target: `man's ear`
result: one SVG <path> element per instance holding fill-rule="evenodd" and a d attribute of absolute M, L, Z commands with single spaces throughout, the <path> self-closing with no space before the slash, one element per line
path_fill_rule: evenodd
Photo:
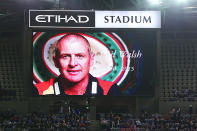
<path fill-rule="evenodd" d="M 53 56 L 53 61 L 55 65 L 56 68 L 59 68 L 59 64 L 58 60 L 56 56 Z"/>
<path fill-rule="evenodd" d="M 95 53 L 92 52 L 90 56 L 90 66 L 93 66 L 94 62 Z"/>

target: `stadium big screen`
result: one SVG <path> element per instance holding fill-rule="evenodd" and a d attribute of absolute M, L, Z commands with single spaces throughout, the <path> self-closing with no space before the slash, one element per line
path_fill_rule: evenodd
<path fill-rule="evenodd" d="M 154 11 L 143 12 L 137 11 L 103 11 L 57 11 L 29 10 L 29 27 L 32 28 L 33 66 L 33 88 L 37 89 L 40 95 L 61 95 L 62 79 L 66 79 L 65 81 L 71 85 L 76 82 L 74 82 L 67 77 L 74 78 L 85 72 L 83 67 L 85 67 L 89 74 L 88 86 L 91 86 L 90 92 L 94 95 L 99 94 L 99 88 L 103 89 L 103 95 L 108 95 L 105 90 L 106 87 L 109 93 L 111 87 L 118 88 L 119 93 L 112 94 L 112 95 L 133 96 L 151 96 L 154 94 L 155 82 L 157 76 L 156 69 L 156 53 L 157 39 L 156 30 L 132 29 L 130 28 L 160 28 L 160 12 Z M 82 37 L 88 41 L 90 47 L 89 52 L 91 62 L 90 66 L 85 65 L 82 61 L 86 56 L 81 45 L 74 44 L 77 40 L 70 40 L 70 42 L 65 48 L 63 57 L 58 49 L 61 48 L 60 43 L 63 43 L 65 37 L 70 35 L 76 35 Z M 87 87 L 86 91 L 79 95 L 86 95 L 89 87 Z M 57 58 L 57 53 L 60 53 L 58 59 Z M 65 70 L 64 65 L 67 65 Z M 65 90 L 62 91 L 66 94 Z M 97 83 L 95 84 L 94 79 Z"/>

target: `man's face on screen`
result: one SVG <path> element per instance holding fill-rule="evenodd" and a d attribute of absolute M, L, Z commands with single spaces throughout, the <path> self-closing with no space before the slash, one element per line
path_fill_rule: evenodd
<path fill-rule="evenodd" d="M 82 38 L 78 36 L 72 35 L 68 37 L 61 40 L 58 45 L 58 55 L 56 58 L 56 65 L 59 69 L 60 73 L 64 79 L 65 78 L 68 82 L 79 82 L 86 78 L 88 78 L 90 67 L 93 63 L 93 59 L 89 52 L 89 44 Z"/>

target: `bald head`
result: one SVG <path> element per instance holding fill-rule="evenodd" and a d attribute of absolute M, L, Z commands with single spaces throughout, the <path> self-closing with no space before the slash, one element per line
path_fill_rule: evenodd
<path fill-rule="evenodd" d="M 60 46 L 64 45 L 65 44 L 71 44 L 75 42 L 81 43 L 81 45 L 82 45 L 86 48 L 88 49 L 89 54 L 91 54 L 91 50 L 90 45 L 87 39 L 83 36 L 79 34 L 68 34 L 62 37 L 62 38 L 58 40 L 55 51 L 55 56 L 58 57 L 59 55 L 59 50 Z"/>

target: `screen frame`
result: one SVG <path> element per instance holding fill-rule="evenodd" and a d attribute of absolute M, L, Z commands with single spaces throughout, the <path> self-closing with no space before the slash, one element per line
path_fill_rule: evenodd
<path fill-rule="evenodd" d="M 28 70 L 26 71 L 24 76 L 25 78 L 25 87 L 30 87 L 34 88 L 33 85 L 32 81 L 33 79 L 33 66 L 32 62 L 33 58 L 33 47 L 32 49 L 33 32 L 56 32 L 54 31 L 63 32 L 128 32 L 126 31 L 133 32 L 154 32 L 156 36 L 156 76 L 157 78 L 154 86 L 154 90 L 153 95 L 139 95 L 125 96 L 128 97 L 148 97 L 159 96 L 158 92 L 159 88 L 158 87 L 160 78 L 159 77 L 159 73 L 160 71 L 158 67 L 160 66 L 160 55 L 159 51 L 161 42 L 161 38 L 160 34 L 161 30 L 160 28 L 54 28 L 32 28 L 28 27 L 29 20 L 27 16 L 27 11 L 26 13 L 26 17 L 25 21 L 26 25 L 24 28 L 24 48 L 27 49 L 24 53 L 27 57 L 28 58 L 25 58 L 28 64 L 25 64 L 24 68 Z M 25 91 L 28 97 L 31 96 L 32 96 L 32 91 L 29 89 L 25 88 Z M 42 95 L 38 97 L 47 97 Z M 32 74 L 31 76 L 28 74 Z"/>

